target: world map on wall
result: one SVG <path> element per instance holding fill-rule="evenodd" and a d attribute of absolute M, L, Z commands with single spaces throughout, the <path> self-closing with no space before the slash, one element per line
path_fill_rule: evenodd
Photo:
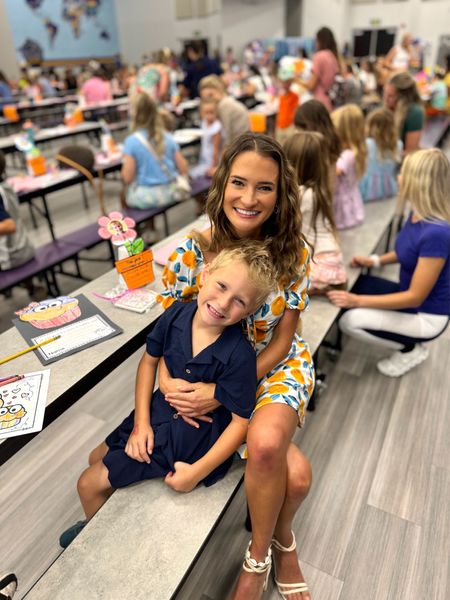
<path fill-rule="evenodd" d="M 108 30 L 100 21 L 98 16 L 99 10 L 102 0 L 61 0 L 61 11 L 60 16 L 61 20 L 68 23 L 74 39 L 79 39 L 83 31 L 83 24 L 85 19 L 92 21 L 98 33 L 98 38 L 104 40 L 110 40 L 110 34 Z M 52 16 L 45 11 L 46 0 L 25 0 L 26 5 L 38 16 L 49 41 L 50 46 L 52 48 L 59 34 L 60 28 L 58 24 Z M 26 60 L 31 60 L 42 59 L 43 53 L 41 46 L 36 40 L 27 38 L 19 49 Z"/>

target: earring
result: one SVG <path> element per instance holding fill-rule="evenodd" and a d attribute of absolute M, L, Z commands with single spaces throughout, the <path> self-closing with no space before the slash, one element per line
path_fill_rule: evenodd
<path fill-rule="evenodd" d="M 276 204 L 273 211 L 276 216 L 279 212 L 279 206 L 277 205 Z"/>

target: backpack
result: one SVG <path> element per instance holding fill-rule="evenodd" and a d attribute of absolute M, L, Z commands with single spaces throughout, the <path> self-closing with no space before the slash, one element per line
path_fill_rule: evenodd
<path fill-rule="evenodd" d="M 333 82 L 330 88 L 328 89 L 327 94 L 331 102 L 334 109 L 338 108 L 342 106 L 347 103 L 348 91 L 348 87 L 346 79 L 339 73 L 337 73 L 334 78 Z"/>

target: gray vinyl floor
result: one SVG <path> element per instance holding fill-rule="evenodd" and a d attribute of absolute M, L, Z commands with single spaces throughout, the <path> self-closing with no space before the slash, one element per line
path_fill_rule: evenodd
<path fill-rule="evenodd" d="M 337 363 L 331 363 L 324 352 L 321 363 L 328 373 L 328 388 L 322 395 L 316 411 L 308 414 L 307 424 L 295 439 L 313 465 L 314 480 L 311 492 L 298 514 L 295 525 L 301 563 L 314 600 L 447 600 L 450 596 L 450 391 L 448 371 L 450 360 L 450 330 L 430 345 L 430 359 L 400 380 L 385 378 L 376 371 L 375 361 L 386 353 L 347 339 Z M 132 356 L 0 469 L 0 571 L 13 568 L 20 580 L 17 598 L 21 598 L 61 552 L 57 542 L 60 532 L 82 516 L 75 487 L 78 475 L 87 463 L 87 454 L 132 407 L 134 378 L 138 355 Z M 224 600 L 238 572 L 248 536 L 243 527 L 245 503 L 242 493 L 234 502 L 177 597 L 183 600 Z M 97 213 L 93 198 L 90 211 L 83 209 L 79 192 L 72 190 L 49 202 L 60 234 L 91 221 Z M 0 332 L 8 328 L 13 310 L 29 302 L 25 292 L 15 290 L 11 299 L 0 298 Z M 195 217 L 193 202 L 177 207 L 169 217 L 172 230 Z M 113 183 L 108 186 L 108 207 L 117 208 L 118 186 Z M 87 271 L 94 277 L 109 267 L 103 263 L 87 265 Z M 48 241 L 44 224 L 36 232 L 36 244 Z M 67 279 L 63 284 L 65 293 L 79 286 L 75 280 Z M 278 598 L 272 587 L 265 598 Z M 128 599 L 125 573 L 123 597 Z M 81 352 L 73 360 L 84 360 Z"/>

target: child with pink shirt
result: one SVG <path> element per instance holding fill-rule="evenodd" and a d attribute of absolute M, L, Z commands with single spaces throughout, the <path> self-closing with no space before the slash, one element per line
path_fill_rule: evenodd
<path fill-rule="evenodd" d="M 345 229 L 354 227 L 362 223 L 364 218 L 364 211 L 363 202 L 358 184 L 365 172 L 367 160 L 367 150 L 365 140 L 365 125 L 363 113 L 357 105 L 347 104 L 331 113 L 331 118 L 341 142 L 343 150 L 338 159 L 336 166 L 336 180 L 333 201 L 333 205 L 337 229 Z"/>
<path fill-rule="evenodd" d="M 82 86 L 80 92 L 81 95 L 84 99 L 86 104 L 88 105 L 111 100 L 112 96 L 111 84 L 103 77 L 101 71 L 96 71 Z"/>

